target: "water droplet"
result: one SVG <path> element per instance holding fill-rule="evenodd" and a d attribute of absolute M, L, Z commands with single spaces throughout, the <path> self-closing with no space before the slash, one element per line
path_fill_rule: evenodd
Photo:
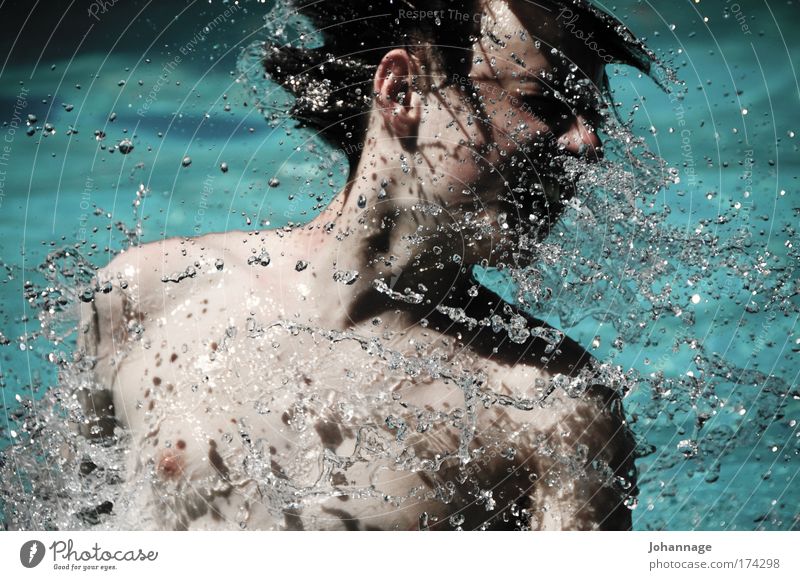
<path fill-rule="evenodd" d="M 247 263 L 249 265 L 256 265 L 267 266 L 270 264 L 271 260 L 269 253 L 265 250 L 261 250 L 260 254 L 251 256 L 248 258 Z"/>
<path fill-rule="evenodd" d="M 457 514 L 450 517 L 449 520 L 450 525 L 455 528 L 460 526 L 464 523 L 465 519 L 465 517 L 461 514 Z"/>
<path fill-rule="evenodd" d="M 339 283 L 347 285 L 351 285 L 356 282 L 359 277 L 359 272 L 356 270 L 336 270 L 333 275 L 333 280 Z"/>
<path fill-rule="evenodd" d="M 130 140 L 126 138 L 119 142 L 118 147 L 119 152 L 124 155 L 128 154 L 134 149 L 134 145 Z M 103 137 L 105 136 L 103 133 Z"/>

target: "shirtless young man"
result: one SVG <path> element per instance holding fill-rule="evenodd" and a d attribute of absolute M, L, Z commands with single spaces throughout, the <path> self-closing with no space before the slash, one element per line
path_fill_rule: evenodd
<path fill-rule="evenodd" d="M 87 413 L 82 431 L 93 438 L 124 437 L 129 449 L 123 490 L 112 510 L 119 525 L 158 529 L 629 529 L 632 523 L 628 504 L 636 493 L 633 443 L 625 423 L 620 397 L 605 369 L 571 340 L 518 310 L 475 282 L 472 266 L 514 262 L 525 231 L 529 242 L 545 234 L 571 190 L 562 178 L 564 157 L 595 161 L 601 156 L 596 95 L 602 90 L 608 55 L 647 70 L 640 57 L 647 51 L 582 3 L 488 0 L 479 2 L 426 2 L 425 10 L 443 9 L 438 22 L 410 10 L 369 28 L 356 16 L 369 3 L 356 1 L 343 8 L 324 2 L 300 9 L 318 22 L 341 10 L 325 49 L 348 57 L 334 63 L 312 49 L 268 48 L 264 64 L 271 77 L 300 97 L 295 113 L 335 143 L 354 145 L 349 183 L 320 215 L 305 226 L 268 231 L 215 233 L 194 238 L 168 239 L 129 249 L 97 273 L 98 286 L 112 284 L 83 307 L 78 356 L 92 357 L 97 388 L 80 392 Z M 349 76 L 340 94 L 314 93 L 321 80 L 346 68 Z M 344 115 L 356 94 L 368 105 L 360 120 Z M 592 44 L 575 26 L 596 27 Z M 361 65 L 371 75 L 365 84 L 354 84 Z M 352 30 L 365 30 L 360 54 Z"/>

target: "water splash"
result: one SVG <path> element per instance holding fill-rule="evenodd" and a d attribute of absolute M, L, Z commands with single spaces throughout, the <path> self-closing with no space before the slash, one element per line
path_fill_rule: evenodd
<path fill-rule="evenodd" d="M 74 356 L 73 342 L 78 308 L 113 290 L 92 280 L 96 269 L 74 250 L 60 250 L 50 255 L 40 268 L 46 282 L 26 285 L 26 299 L 38 315 L 39 328 L 19 344 L 46 343 L 40 351 L 59 371 L 59 383 L 42 388 L 43 396 L 19 397 L 12 445 L 0 458 L 2 508 L 13 528 L 47 529 L 182 527 L 199 517 L 217 497 L 240 497 L 239 507 L 229 517 L 241 527 L 253 526 L 263 508 L 277 528 L 298 524 L 287 516 L 351 498 L 402 506 L 425 500 L 432 504 L 413 519 L 419 529 L 442 525 L 468 528 L 482 519 L 460 512 L 442 520 L 433 507 L 476 503 L 486 518 L 496 516 L 524 529 L 537 515 L 517 503 L 501 505 L 478 472 L 467 469 L 485 456 L 517 469 L 522 434 L 478 429 L 475 409 L 514 409 L 524 414 L 547 406 L 559 393 L 577 399 L 587 390 L 588 378 L 557 375 L 526 397 L 508 395 L 478 372 L 454 369 L 428 352 L 406 353 L 392 347 L 392 337 L 381 339 L 304 326 L 286 319 L 277 323 L 250 318 L 245 325 L 229 328 L 215 350 L 217 361 L 244 341 L 263 342 L 268 348 L 287 340 L 306 340 L 324 348 L 332 360 L 352 346 L 374 362 L 348 374 L 346 385 L 372 388 L 335 392 L 299 381 L 308 360 L 285 369 L 282 394 L 223 389 L 225 399 L 239 402 L 260 417 L 288 413 L 284 425 L 297 439 L 290 457 L 271 452 L 269 439 L 255 435 L 253 421 L 241 418 L 208 451 L 213 470 L 184 487 L 161 477 L 173 464 L 152 462 L 141 467 L 143 478 L 129 478 L 131 434 L 119 429 L 112 440 L 89 440 L 74 427 L 93 423 L 80 404 L 78 393 L 98 390 L 91 379 L 92 357 Z M 694 233 L 670 224 L 670 204 L 658 198 L 665 191 L 681 192 L 675 173 L 623 124 L 606 118 L 608 159 L 589 165 L 566 159 L 559 163 L 576 189 L 560 220 L 542 241 L 539 228 L 513 229 L 514 252 L 499 263 L 496 287 L 513 282 L 506 298 L 527 310 L 557 320 L 565 332 L 587 322 L 601 322 L 615 328 L 614 349 L 634 349 L 648 343 L 653 322 L 668 319 L 678 327 L 666 358 L 688 358 L 694 370 L 669 377 L 663 360 L 651 365 L 653 373 L 624 372 L 614 361 L 604 361 L 595 380 L 628 397 L 625 404 L 638 438 L 637 454 L 647 460 L 638 485 L 661 484 L 679 505 L 680 492 L 674 474 L 683 470 L 712 486 L 727 465 L 737 466 L 743 449 L 775 455 L 775 462 L 800 453 L 796 437 L 797 387 L 777 376 L 736 365 L 706 346 L 688 304 L 697 295 L 699 282 L 707 279 L 721 298 L 747 291 L 746 315 L 796 316 L 798 291 L 793 268 L 772 268 L 769 252 L 752 253 L 752 233 L 739 230 L 735 211 L 719 215 L 716 233 L 699 226 Z M 486 318 L 472 316 L 462 308 L 439 305 L 437 311 L 468 330 L 485 327 L 519 345 L 535 336 L 554 348 L 562 334 L 512 311 Z M 449 380 L 460 398 L 458 405 L 440 408 L 410 403 L 402 384 Z M 352 426 L 352 449 L 329 448 L 316 428 L 322 415 L 335 409 L 339 426 Z M 571 473 L 585 469 L 585 450 L 567 455 L 538 439 L 532 447 Z M 426 475 L 437 481 L 398 492 L 375 474 L 389 472 Z M 421 304 L 426 290 L 395 290 L 393 285 L 377 282 L 376 290 L 397 303 Z M 138 502 L 153 492 L 168 503 L 166 519 L 158 520 Z M 186 284 L 204 275 L 192 267 L 168 276 L 163 283 Z M 348 473 L 370 470 L 369 485 L 348 486 Z M 142 227 L 136 216 L 134 228 L 118 225 L 133 246 L 137 244 Z M 792 526 L 778 514 L 767 512 L 758 520 L 778 528 Z M 232 358 L 228 372 L 257 368 L 255 361 Z M 125 329 L 133 341 L 145 340 L 146 330 L 134 322 Z M 442 430 L 452 438 L 436 452 L 422 454 L 417 447 L 435 449 Z M 337 518 L 319 509 L 317 525 L 324 527 Z M 787 262 L 797 263 L 792 234 L 788 235 Z M 347 286 L 357 281 L 350 271 L 333 277 Z M 252 266 L 268 267 L 270 255 L 253 256 Z M 521 479 L 534 482 L 538 475 L 522 464 Z M 624 490 L 632 484 L 624 479 L 608 484 Z M 490 227 L 481 234 L 512 235 Z M 189 392 L 203 393 L 202 377 Z M 189 409 L 181 402 L 170 409 L 177 413 Z M 253 375 L 249 388 L 264 379 Z M 235 442 L 240 452 L 227 456 Z M 676 288 L 678 278 L 692 282 Z M 632 493 L 629 507 L 639 509 Z"/>

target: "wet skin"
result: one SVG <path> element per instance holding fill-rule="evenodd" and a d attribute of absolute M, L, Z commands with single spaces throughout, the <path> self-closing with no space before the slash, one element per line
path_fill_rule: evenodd
<path fill-rule="evenodd" d="M 507 259 L 523 223 L 547 224 L 555 215 L 557 200 L 548 201 L 558 177 L 548 161 L 564 155 L 598 158 L 601 144 L 587 120 L 596 113 L 569 99 L 575 78 L 598 84 L 603 68 L 581 44 L 558 30 L 555 20 L 523 3 L 489 2 L 484 8 L 488 32 L 472 48 L 476 58 L 469 75 L 482 99 L 483 122 L 474 122 L 473 102 L 453 83 L 439 85 L 442 75 L 402 49 L 389 50 L 373 80 L 376 96 L 361 160 L 345 188 L 322 214 L 305 226 L 290 231 L 232 232 L 150 243 L 124 252 L 98 273 L 99 282 L 112 282 L 112 291 L 83 306 L 78 356 L 94 357 L 97 391 L 80 395 L 93 418 L 82 428 L 87 436 L 110 437 L 117 426 L 131 438 L 125 491 L 131 505 L 114 508 L 137 517 L 135 526 L 176 529 L 382 529 L 476 529 L 623 529 L 631 526 L 622 486 L 635 491 L 633 444 L 626 429 L 619 394 L 602 384 L 604 369 L 577 344 L 507 304 L 472 278 L 473 263 L 496 264 Z M 516 341 L 484 324 L 493 314 L 540 332 Z M 297 488 L 325 492 L 289 507 L 276 497 Z M 582 395 L 570 397 L 561 386 L 561 377 L 582 377 Z M 540 197 L 509 193 L 510 184 L 542 184 Z M 560 46 L 576 67 L 572 72 L 546 45 Z M 356 280 L 343 284 L 342 272 L 358 271 Z M 459 451 L 472 459 L 459 469 Z M 552 98 L 554 87 L 569 103 Z"/>

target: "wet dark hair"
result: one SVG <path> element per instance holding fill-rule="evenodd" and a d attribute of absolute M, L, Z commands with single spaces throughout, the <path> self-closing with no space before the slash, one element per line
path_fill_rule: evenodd
<path fill-rule="evenodd" d="M 451 80 L 455 74 L 465 78 L 471 66 L 471 48 L 479 36 L 480 23 L 473 18 L 463 19 L 447 17 L 450 13 L 474 14 L 480 3 L 476 0 L 297 0 L 293 7 L 296 12 L 308 18 L 322 37 L 323 45 L 317 48 L 268 41 L 263 44 L 261 62 L 266 77 L 290 92 L 296 98 L 287 112 L 302 126 L 313 128 L 332 145 L 345 153 L 353 172 L 363 148 L 367 120 L 373 97 L 372 80 L 378 65 L 386 52 L 396 47 L 405 48 L 427 63 L 446 71 Z M 617 19 L 584 0 L 536 0 L 536 5 L 574 22 L 580 19 L 580 26 L 593 32 L 593 38 L 609 57 L 608 62 L 630 65 L 649 75 L 658 61 L 654 54 Z M 445 17 L 407 17 L 415 12 L 438 12 Z M 432 73 L 423 70 L 423 77 Z"/>

